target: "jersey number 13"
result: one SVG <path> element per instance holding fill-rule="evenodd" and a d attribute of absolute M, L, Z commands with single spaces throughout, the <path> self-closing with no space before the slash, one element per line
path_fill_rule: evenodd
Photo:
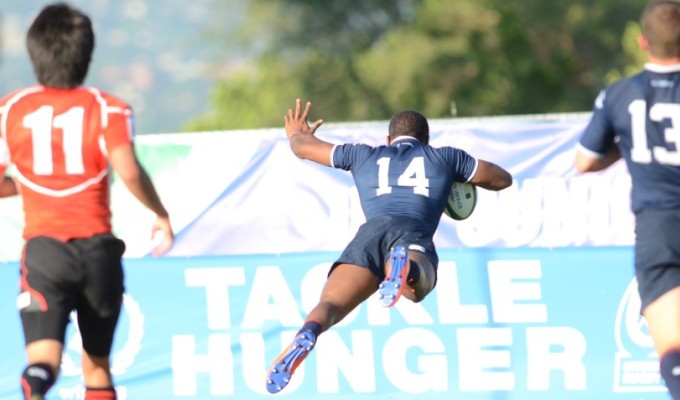
<path fill-rule="evenodd" d="M 669 103 L 655 103 L 649 109 L 649 115 L 647 116 L 647 106 L 645 100 L 636 100 L 630 103 L 628 110 L 631 116 L 632 141 L 631 154 L 631 160 L 636 163 L 647 164 L 651 163 L 653 158 L 662 164 L 679 166 L 680 162 L 680 116 L 680 105 Z M 671 126 L 664 130 L 664 138 L 666 142 L 674 145 L 676 150 L 670 150 L 666 147 L 656 146 L 649 148 L 646 126 L 647 117 L 652 121 L 655 122 L 660 122 L 668 118 L 671 122 Z"/>

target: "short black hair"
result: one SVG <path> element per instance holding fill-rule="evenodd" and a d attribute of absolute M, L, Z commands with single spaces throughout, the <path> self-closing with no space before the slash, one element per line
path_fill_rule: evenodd
<path fill-rule="evenodd" d="M 391 119 L 389 125 L 389 136 L 391 141 L 400 136 L 410 136 L 415 138 L 425 144 L 429 144 L 429 125 L 425 116 L 418 112 L 413 110 L 403 110 L 394 114 Z"/>
<path fill-rule="evenodd" d="M 29 28 L 27 35 L 27 47 L 37 80 L 41 85 L 62 89 L 69 89 L 82 85 L 87 75 L 95 43 L 94 33 L 91 20 L 87 15 L 65 3 L 60 2 L 48 5 L 39 13 Z"/>

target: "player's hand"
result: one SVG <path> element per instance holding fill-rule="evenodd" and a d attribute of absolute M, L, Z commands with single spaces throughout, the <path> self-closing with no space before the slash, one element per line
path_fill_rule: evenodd
<path fill-rule="evenodd" d="M 166 253 L 171 248 L 174 243 L 174 234 L 170 224 L 169 217 L 167 216 L 162 217 L 158 215 L 152 226 L 152 240 L 159 242 L 152 250 L 152 254 L 157 257 Z"/>
<path fill-rule="evenodd" d="M 289 139 L 293 134 L 300 133 L 313 135 L 319 126 L 323 123 L 323 119 L 319 119 L 310 126 L 307 119 L 311 110 L 311 102 L 307 102 L 304 110 L 302 110 L 301 99 L 296 100 L 295 110 L 289 109 L 288 114 L 284 118 L 284 124 L 287 136 Z"/>

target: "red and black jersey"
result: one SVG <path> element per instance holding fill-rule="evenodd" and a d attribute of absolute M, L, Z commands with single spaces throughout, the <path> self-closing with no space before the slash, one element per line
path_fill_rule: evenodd
<path fill-rule="evenodd" d="M 128 104 L 116 97 L 91 87 L 81 87 L 67 90 L 55 89 L 42 86 L 33 86 L 11 93 L 0 100 L 0 151 L 7 154 L 0 154 L 0 176 L 8 165 L 14 165 L 13 174 L 18 182 L 25 214 L 24 238 L 47 236 L 62 240 L 89 237 L 96 234 L 111 232 L 111 214 L 109 206 L 109 169 L 106 155 L 118 146 L 131 144 L 134 132 L 132 111 Z"/>

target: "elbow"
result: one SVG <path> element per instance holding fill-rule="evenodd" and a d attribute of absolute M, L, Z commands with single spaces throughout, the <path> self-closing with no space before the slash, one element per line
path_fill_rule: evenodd
<path fill-rule="evenodd" d="M 484 189 L 495 191 L 500 191 L 506 189 L 512 185 L 513 181 L 511 174 L 504 170 L 505 173 L 497 175 L 494 180 L 485 185 L 481 185 Z"/>
<path fill-rule="evenodd" d="M 588 172 L 589 172 L 587 168 L 587 167 L 584 166 L 580 164 L 575 164 L 575 168 L 578 173 L 582 174 Z"/>
<path fill-rule="evenodd" d="M 605 167 L 607 163 L 603 162 L 603 158 L 587 155 L 578 151 L 574 159 L 574 166 L 577 172 L 583 174 L 581 173 L 594 172 L 599 171 Z"/>
<path fill-rule="evenodd" d="M 588 161 L 582 158 L 577 158 L 574 163 L 575 168 L 577 172 L 582 174 L 585 173 L 595 171 L 595 163 L 591 161 L 588 160 Z"/>
<path fill-rule="evenodd" d="M 137 168 L 125 171 L 117 171 L 117 173 L 123 183 L 128 187 L 137 186 L 141 184 L 142 178 L 141 170 Z"/>
<path fill-rule="evenodd" d="M 513 179 L 511 174 L 507 172 L 499 179 L 497 183 L 498 190 L 502 190 L 507 188 L 511 186 L 513 182 Z"/>

